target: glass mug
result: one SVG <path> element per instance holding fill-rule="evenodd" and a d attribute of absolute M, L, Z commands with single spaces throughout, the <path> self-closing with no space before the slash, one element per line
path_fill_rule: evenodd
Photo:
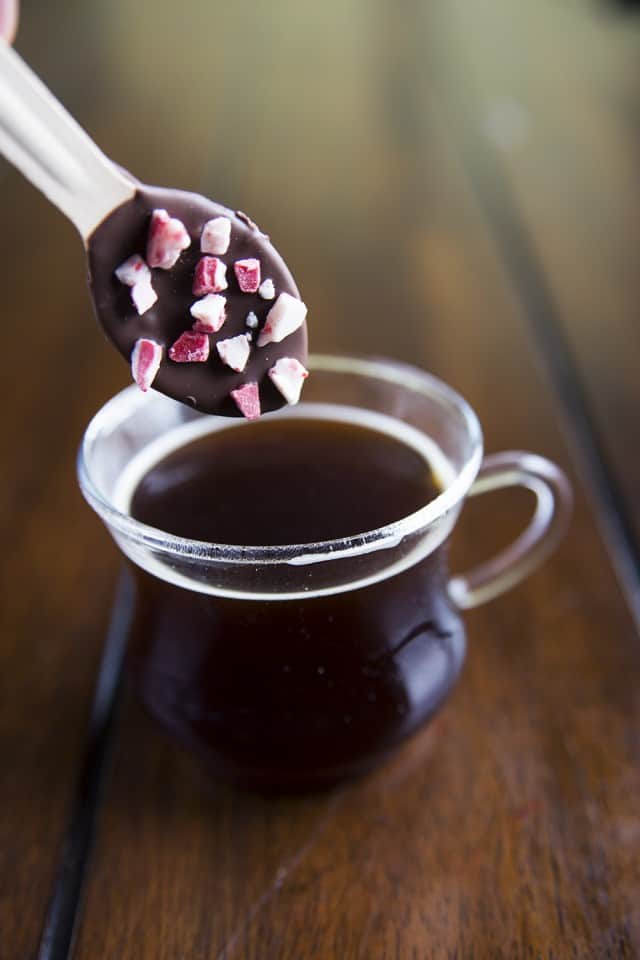
<path fill-rule="evenodd" d="M 129 643 L 129 665 L 137 690 L 150 713 L 204 759 L 216 774 L 254 788 L 310 788 L 365 772 L 433 715 L 453 687 L 463 664 L 466 642 L 460 612 L 498 596 L 528 575 L 552 550 L 566 526 L 571 504 L 570 486 L 560 468 L 532 453 L 510 452 L 484 457 L 482 435 L 477 416 L 461 396 L 439 380 L 415 368 L 391 361 L 312 356 L 303 403 L 270 416 L 300 416 L 371 424 L 427 454 L 437 448 L 448 464 L 442 492 L 418 511 L 378 530 L 325 542 L 278 546 L 224 545 L 188 540 L 133 520 L 120 496 L 133 465 L 140 477 L 140 457 L 151 466 L 173 428 L 207 432 L 222 423 L 152 391 L 144 395 L 133 385 L 112 398 L 89 423 L 78 458 L 79 483 L 86 499 L 102 519 L 132 567 L 136 586 L 135 615 Z M 529 525 L 510 547 L 472 572 L 449 577 L 446 546 L 466 497 L 508 486 L 524 486 L 536 495 L 536 508 Z"/>

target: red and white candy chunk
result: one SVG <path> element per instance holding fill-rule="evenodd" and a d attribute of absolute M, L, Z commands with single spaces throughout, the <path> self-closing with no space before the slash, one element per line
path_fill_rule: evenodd
<path fill-rule="evenodd" d="M 261 413 L 258 384 L 255 382 L 250 382 L 235 390 L 231 391 L 231 395 L 244 417 L 248 420 L 256 420 L 260 417 Z"/>
<path fill-rule="evenodd" d="M 217 342 L 216 347 L 221 360 L 234 371 L 241 372 L 245 369 L 250 353 L 250 346 L 248 336 L 243 334 L 235 337 L 222 340 Z"/>
<path fill-rule="evenodd" d="M 271 278 L 267 278 L 259 285 L 258 293 L 261 298 L 267 300 L 272 300 L 275 296 L 275 286 L 273 281 Z"/>
<path fill-rule="evenodd" d="M 223 325 L 226 319 L 226 298 L 218 294 L 208 294 L 191 305 L 190 312 L 196 321 L 191 328 L 195 331 L 204 333 L 218 332 Z"/>
<path fill-rule="evenodd" d="M 302 301 L 287 293 L 280 293 L 274 305 L 268 312 L 266 323 L 259 335 L 257 342 L 257 347 L 262 347 L 272 342 L 278 343 L 302 326 L 307 314 L 307 307 Z"/>
<path fill-rule="evenodd" d="M 149 266 L 168 270 L 174 266 L 182 251 L 190 246 L 191 239 L 182 221 L 171 217 L 165 209 L 157 209 L 152 212 L 147 244 L 147 261 Z"/>
<path fill-rule="evenodd" d="M 158 371 L 161 362 L 163 349 L 161 345 L 154 341 L 144 338 L 139 338 L 135 344 L 131 356 L 131 366 L 133 378 L 142 391 L 146 392 L 151 385 Z"/>
<path fill-rule="evenodd" d="M 207 362 L 210 348 L 209 339 L 206 333 L 192 332 L 188 331 L 181 334 L 169 350 L 169 357 L 175 362 L 181 363 L 194 362 Z"/>
<path fill-rule="evenodd" d="M 293 405 L 298 403 L 304 381 L 310 374 L 296 358 L 280 358 L 267 373 L 276 387 L 288 403 Z"/>
<path fill-rule="evenodd" d="M 132 288 L 137 283 L 151 280 L 151 273 L 147 264 L 143 258 L 138 254 L 134 254 L 121 264 L 115 271 L 115 275 L 120 282 Z"/>
<path fill-rule="evenodd" d="M 119 281 L 131 288 L 131 298 L 139 315 L 145 313 L 158 299 L 151 283 L 151 273 L 147 264 L 141 256 L 134 254 L 119 266 L 115 271 L 115 275 Z"/>
<path fill-rule="evenodd" d="M 228 217 L 221 216 L 212 219 L 206 222 L 203 228 L 201 236 L 201 252 L 216 255 L 222 255 L 226 253 L 229 247 L 231 230 L 231 222 Z"/>
<path fill-rule="evenodd" d="M 199 261 L 196 267 L 193 285 L 193 294 L 196 296 L 202 296 L 211 293 L 218 293 L 228 288 L 226 277 L 226 265 L 216 257 L 204 256 Z"/>
<path fill-rule="evenodd" d="M 142 281 L 133 285 L 131 289 L 131 298 L 138 314 L 142 315 L 156 303 L 158 297 L 150 281 Z"/>
<path fill-rule="evenodd" d="M 234 263 L 234 269 L 240 290 L 244 293 L 257 293 L 260 286 L 261 278 L 261 273 L 260 260 L 253 258 L 247 258 L 249 259 L 239 260 Z"/>

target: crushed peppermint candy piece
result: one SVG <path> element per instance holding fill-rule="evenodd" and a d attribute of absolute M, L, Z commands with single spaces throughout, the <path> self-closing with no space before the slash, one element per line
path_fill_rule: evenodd
<path fill-rule="evenodd" d="M 133 378 L 142 391 L 146 392 L 151 385 L 158 371 L 161 362 L 163 349 L 161 345 L 151 339 L 139 338 L 135 344 L 131 356 L 131 366 Z"/>
<path fill-rule="evenodd" d="M 260 260 L 253 258 L 235 261 L 234 265 L 234 269 L 240 290 L 245 293 L 255 293 L 259 290 L 261 273 Z"/>
<path fill-rule="evenodd" d="M 134 344 L 145 337 L 162 346 L 162 357 L 149 394 L 157 390 L 205 415 L 234 418 L 238 425 L 244 418 L 230 392 L 248 383 L 256 384 L 261 417 L 281 409 L 294 411 L 268 374 L 281 357 L 296 358 L 307 367 L 307 327 L 295 310 L 282 309 L 288 293 L 294 302 L 302 296 L 288 266 L 266 235 L 232 209 L 196 194 L 137 183 L 126 201 L 93 232 L 87 246 L 90 289 L 98 321 L 122 357 L 134 397 L 138 390 L 130 374 Z M 314 381 L 302 389 L 297 409 L 313 399 Z M 178 256 L 172 269 L 163 269 Z"/>
<path fill-rule="evenodd" d="M 250 353 L 250 345 L 246 335 L 240 335 L 235 337 L 223 340 L 217 342 L 216 347 L 221 360 L 232 369 L 237 372 L 241 372 L 245 369 Z"/>
<path fill-rule="evenodd" d="M 276 363 L 267 373 L 276 387 L 290 405 L 298 403 L 304 381 L 310 374 L 297 359 L 287 357 L 279 359 Z"/>
<path fill-rule="evenodd" d="M 142 256 L 135 254 L 121 264 L 115 271 L 115 275 L 119 281 L 131 288 L 131 299 L 139 315 L 145 313 L 158 299 L 151 283 L 151 271 Z"/>
<path fill-rule="evenodd" d="M 134 254 L 121 264 L 115 271 L 115 275 L 120 282 L 130 287 L 132 287 L 139 282 L 145 280 L 151 281 L 151 272 L 145 260 L 139 254 Z"/>
<path fill-rule="evenodd" d="M 231 391 L 230 395 L 233 398 L 241 412 L 247 420 L 255 420 L 259 418 L 261 413 L 258 384 L 255 382 L 250 382 L 235 390 Z"/>
<path fill-rule="evenodd" d="M 275 286 L 272 279 L 266 278 L 260 285 L 258 289 L 258 293 L 261 298 L 267 300 L 272 300 L 275 296 Z"/>
<path fill-rule="evenodd" d="M 149 279 L 142 279 L 131 287 L 130 293 L 132 301 L 139 315 L 144 314 L 159 299 Z"/>
<path fill-rule="evenodd" d="M 182 333 L 169 350 L 169 357 L 175 362 L 181 363 L 192 362 L 206 362 L 209 356 L 210 345 L 208 337 L 206 333 L 186 331 Z"/>
<path fill-rule="evenodd" d="M 281 293 L 273 306 L 268 312 L 266 322 L 259 335 L 257 343 L 258 347 L 262 347 L 272 342 L 279 343 L 302 325 L 305 319 L 307 311 L 306 305 L 300 300 L 286 293 Z"/>
<path fill-rule="evenodd" d="M 210 293 L 218 293 L 228 288 L 226 277 L 226 265 L 216 257 L 204 256 L 199 261 L 196 268 L 193 284 L 193 295 L 200 296 Z"/>
<path fill-rule="evenodd" d="M 168 270 L 174 266 L 182 251 L 190 247 L 191 239 L 182 221 L 171 217 L 165 209 L 157 209 L 152 212 L 147 244 L 147 261 L 149 266 Z"/>
<path fill-rule="evenodd" d="M 207 221 L 204 225 L 201 236 L 201 251 L 204 253 L 221 255 L 226 253 L 229 247 L 231 230 L 231 222 L 228 217 L 220 216 Z"/>
<path fill-rule="evenodd" d="M 223 325 L 226 319 L 226 298 L 218 294 L 208 294 L 201 299 L 194 302 L 190 308 L 190 312 L 196 321 L 193 325 L 192 329 L 197 332 L 205 333 L 218 332 Z"/>

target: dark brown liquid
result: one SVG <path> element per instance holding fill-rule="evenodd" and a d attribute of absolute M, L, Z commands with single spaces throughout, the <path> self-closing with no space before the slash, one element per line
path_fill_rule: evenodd
<path fill-rule="evenodd" d="M 433 499 L 441 491 L 427 463 L 418 452 L 383 433 L 351 424 L 309 419 L 266 420 L 240 429 L 228 429 L 192 442 L 165 458 L 146 475 L 136 489 L 131 507 L 134 518 L 181 537 L 227 544 L 266 545 L 309 543 L 370 531 L 409 515 Z"/>
<path fill-rule="evenodd" d="M 155 715 L 209 760 L 216 771 L 248 785 L 298 787 L 328 782 L 365 770 L 433 713 L 451 688 L 464 657 L 464 635 L 460 620 L 447 601 L 445 547 L 402 573 L 365 587 L 329 596 L 279 601 L 222 598 L 178 588 L 137 569 L 138 601 L 132 659 L 144 700 Z M 374 529 L 419 509 L 440 491 L 424 457 L 397 440 L 362 426 L 314 420 L 272 420 L 211 435 L 186 445 L 150 469 L 135 491 L 131 512 L 137 519 L 180 536 L 222 543 L 269 545 L 330 539 Z"/>

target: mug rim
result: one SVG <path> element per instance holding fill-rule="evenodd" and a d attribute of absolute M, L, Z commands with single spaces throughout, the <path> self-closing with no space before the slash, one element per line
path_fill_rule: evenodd
<path fill-rule="evenodd" d="M 356 535 L 328 540 L 284 545 L 264 546 L 221 544 L 180 537 L 143 523 L 113 506 L 97 488 L 91 477 L 88 460 L 91 449 L 106 424 L 125 409 L 130 412 L 152 399 L 133 384 L 118 392 L 97 411 L 85 429 L 77 456 L 77 474 L 81 491 L 89 504 L 112 531 L 145 548 L 179 559 L 213 563 L 263 565 L 277 563 L 304 564 L 352 557 L 396 546 L 405 538 L 436 523 L 462 502 L 477 476 L 483 457 L 483 436 L 478 418 L 470 404 L 454 389 L 438 378 L 412 365 L 386 358 L 365 358 L 326 354 L 310 354 L 308 364 L 311 370 L 356 375 L 388 382 L 445 402 L 462 416 L 471 444 L 471 453 L 454 478 L 439 495 L 419 509 L 392 523 Z"/>

